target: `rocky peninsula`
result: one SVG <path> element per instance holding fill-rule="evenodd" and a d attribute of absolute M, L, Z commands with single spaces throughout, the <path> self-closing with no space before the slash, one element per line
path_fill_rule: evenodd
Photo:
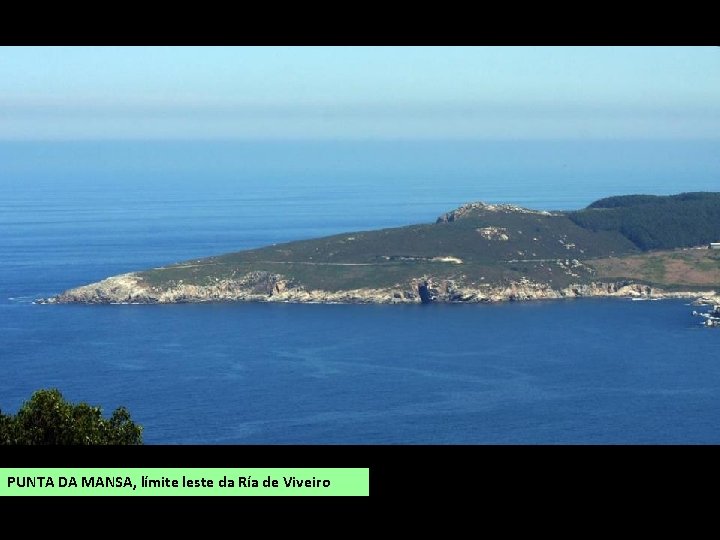
<path fill-rule="evenodd" d="M 641 299 L 694 298 L 703 303 L 720 303 L 715 289 L 720 289 L 720 251 L 709 248 L 720 228 L 720 194 L 706 193 L 659 197 L 639 195 L 604 199 L 581 211 L 569 212 L 532 210 L 505 204 L 468 203 L 439 217 L 434 223 L 337 235 L 324 238 L 286 243 L 114 276 L 95 283 L 74 288 L 37 303 L 134 304 L 259 301 L 270 302 L 403 304 L 440 302 L 455 303 L 482 303 L 592 297 L 628 297 Z M 668 211 L 675 228 L 682 227 L 682 235 L 667 226 Z"/>

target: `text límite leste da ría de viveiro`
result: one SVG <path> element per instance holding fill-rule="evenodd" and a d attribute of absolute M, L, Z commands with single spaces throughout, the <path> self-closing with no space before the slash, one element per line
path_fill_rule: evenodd
<path fill-rule="evenodd" d="M 138 487 L 145 488 L 282 488 L 328 488 L 332 485 L 330 480 L 315 477 L 307 478 L 292 476 L 284 476 L 277 478 L 268 475 L 262 478 L 256 478 L 252 476 L 238 476 L 234 478 L 223 476 L 219 479 L 213 479 L 202 477 L 190 477 L 183 475 L 181 479 L 171 478 L 164 475 L 154 479 L 147 475 L 141 475 L 139 486 L 130 476 L 11 476 L 7 477 L 7 487 L 30 488 L 129 488 L 135 491 Z"/>

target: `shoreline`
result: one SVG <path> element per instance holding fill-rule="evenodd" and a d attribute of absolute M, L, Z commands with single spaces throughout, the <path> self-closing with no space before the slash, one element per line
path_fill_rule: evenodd
<path fill-rule="evenodd" d="M 179 283 L 163 287 L 152 286 L 136 273 L 124 274 L 65 291 L 55 296 L 35 300 L 33 304 L 140 305 L 202 303 L 227 303 L 242 302 L 328 304 L 375 304 L 398 305 L 427 304 L 488 304 L 560 299 L 597 298 L 628 298 L 634 300 L 691 299 L 698 305 L 720 303 L 720 297 L 715 289 L 696 291 L 671 291 L 627 280 L 578 283 L 555 289 L 548 283 L 535 282 L 525 279 L 500 284 L 466 285 L 450 280 L 434 280 L 430 278 L 413 279 L 406 283 L 384 288 L 365 288 L 338 291 L 308 290 L 301 286 L 290 283 L 281 275 L 258 272 L 246 275 L 240 279 L 220 281 L 212 285 L 199 285 Z"/>
<path fill-rule="evenodd" d="M 395 303 L 381 302 L 333 301 L 308 301 L 280 300 L 273 301 L 263 300 L 204 300 L 180 302 L 55 302 L 50 298 L 39 298 L 28 303 L 34 305 L 79 306 L 164 306 L 187 305 L 208 305 L 249 304 L 284 305 L 349 306 L 430 306 L 434 305 L 443 306 L 474 306 L 478 305 L 491 306 L 510 304 L 543 303 L 590 300 L 619 300 L 645 302 L 659 302 L 677 300 L 689 300 L 688 306 L 711 306 L 720 303 L 720 296 L 713 297 L 706 295 L 701 296 L 680 294 L 676 296 L 669 296 L 646 298 L 628 296 L 606 295 L 565 297 L 549 298 L 539 298 L 527 300 L 511 300 L 480 302 L 446 301 L 436 301 L 425 304 L 421 302 L 399 302 Z"/>

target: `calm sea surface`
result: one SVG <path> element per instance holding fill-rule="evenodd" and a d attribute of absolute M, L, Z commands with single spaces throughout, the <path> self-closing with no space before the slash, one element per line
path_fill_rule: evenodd
<path fill-rule="evenodd" d="M 34 306 L 31 300 L 119 273 L 273 243 L 350 231 L 434 221 L 436 216 L 467 201 L 508 202 L 541 209 L 578 209 L 598 198 L 614 194 L 720 190 L 720 144 L 716 142 L 440 142 L 336 142 L 292 143 L 192 142 L 0 143 L 0 410 L 13 413 L 37 388 L 58 387 L 68 399 L 101 405 L 106 413 L 123 404 L 145 428 L 144 439 L 150 444 L 331 443 L 720 443 L 720 330 L 701 328 L 684 301 L 635 302 L 622 300 L 553 301 L 489 306 L 395 306 L 230 304 L 150 306 Z"/>

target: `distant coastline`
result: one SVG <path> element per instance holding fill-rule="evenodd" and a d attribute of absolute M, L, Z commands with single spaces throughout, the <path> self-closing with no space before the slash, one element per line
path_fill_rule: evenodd
<path fill-rule="evenodd" d="M 604 198 L 579 211 L 557 212 L 533 210 L 505 204 L 468 203 L 435 219 L 435 223 L 353 233 L 276 245 L 115 276 L 36 302 L 48 304 L 154 304 L 212 302 L 259 302 L 407 304 L 418 303 L 486 303 L 586 297 L 669 298 L 693 298 L 706 303 L 717 302 L 717 290 L 720 285 L 720 249 L 716 249 L 714 233 L 720 229 L 720 193 L 701 192 L 666 196 L 636 195 Z"/>

